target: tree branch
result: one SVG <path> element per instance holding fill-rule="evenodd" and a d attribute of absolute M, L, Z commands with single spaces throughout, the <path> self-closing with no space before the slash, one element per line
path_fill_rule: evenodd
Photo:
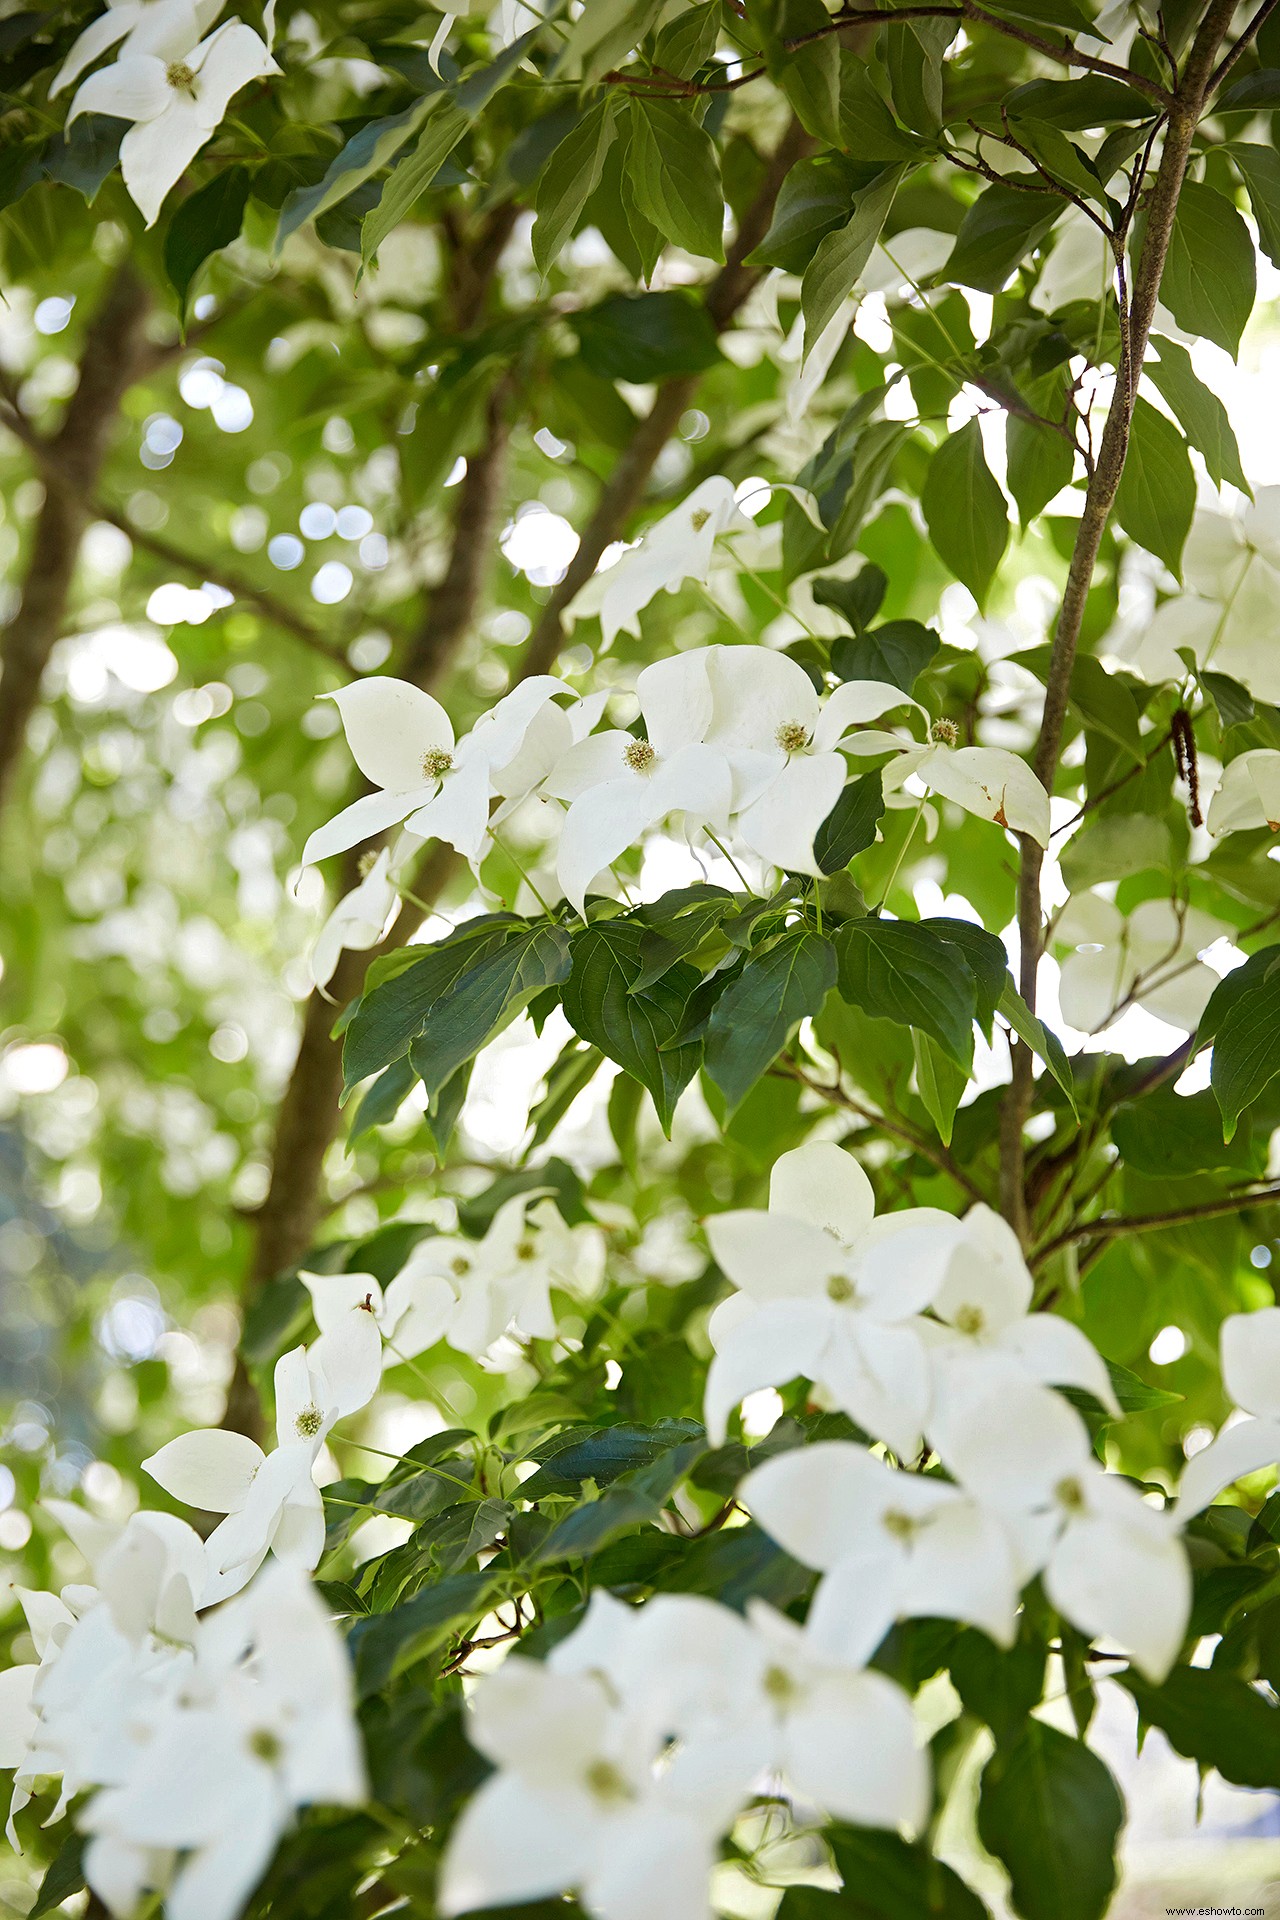
<path fill-rule="evenodd" d="M 1133 288 L 1123 379 L 1118 377 L 1093 475 L 1090 479 L 1054 637 L 1040 732 L 1033 763 L 1042 784 L 1052 792 L 1060 751 L 1072 676 L 1089 589 L 1125 463 L 1137 389 L 1137 376 L 1144 359 L 1195 130 L 1204 105 L 1214 58 L 1235 10 L 1235 0 L 1211 0 L 1197 33 L 1167 124 L 1162 156 L 1146 210 L 1146 227 Z M 1033 1093 L 1032 1054 L 1024 1044 L 1013 1048 L 1011 1084 L 1003 1104 L 1001 1120 L 1001 1208 L 1025 1242 L 1027 1234 L 1023 1132 Z M 1043 943 L 1040 880 L 1044 850 L 1025 834 L 1022 838 L 1019 889 L 1020 987 L 1024 999 L 1034 1012 L 1037 974 Z"/>
<path fill-rule="evenodd" d="M 1105 1217 L 1072 1226 L 1037 1248 L 1030 1257 L 1032 1266 L 1041 1264 L 1064 1247 L 1084 1239 L 1103 1237 L 1108 1239 L 1128 1234 L 1165 1229 L 1194 1221 L 1238 1213 L 1252 1207 L 1280 1202 L 1280 1184 L 1245 1192 L 1219 1196 L 1215 1199 L 1177 1209 L 1144 1215 Z"/>
<path fill-rule="evenodd" d="M 622 534 L 641 500 L 659 454 L 675 432 L 699 385 L 699 374 L 676 376 L 661 383 L 649 414 L 641 420 L 610 474 L 566 573 L 552 593 L 533 632 L 520 667 L 520 679 L 550 670 L 563 643 L 563 615 L 572 600 L 591 578 L 605 549 Z M 718 333 L 726 330 L 760 277 L 760 270 L 745 264 L 768 230 L 778 193 L 789 169 L 811 149 L 814 143 L 794 119 L 770 160 L 760 191 L 742 220 L 724 266 L 708 286 L 705 304 Z"/>
<path fill-rule="evenodd" d="M 63 631 L 82 542 L 91 516 L 87 503 L 102 470 L 118 423 L 123 396 L 144 370 L 150 354 L 145 330 L 152 306 L 145 284 L 127 262 L 115 270 L 102 303 L 86 331 L 77 384 L 56 432 L 46 440 L 36 434 L 12 399 L 4 415 L 40 460 L 46 495 L 35 526 L 18 608 L 0 640 L 0 805 L 10 789 L 22 756 L 28 722 L 38 703 L 42 681 L 53 648 Z"/>
<path fill-rule="evenodd" d="M 1253 43 L 1259 30 L 1280 4 L 1280 0 L 1265 0 L 1259 9 L 1228 52 L 1216 66 L 1208 84 L 1207 93 L 1213 94 L 1230 75 L 1240 59 Z"/>

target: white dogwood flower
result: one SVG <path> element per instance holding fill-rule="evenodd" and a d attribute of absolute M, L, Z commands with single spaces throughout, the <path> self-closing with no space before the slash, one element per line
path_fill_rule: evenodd
<path fill-rule="evenodd" d="M 1074 949 L 1061 963 L 1060 1002 L 1064 1019 L 1078 1031 L 1092 1033 L 1106 1026 L 1120 1005 L 1131 1001 L 1186 1032 L 1194 1030 L 1220 976 L 1195 956 L 1231 930 L 1201 910 L 1165 899 L 1144 900 L 1127 916 L 1099 894 L 1086 892 L 1071 896 L 1054 929 L 1055 943 Z"/>
<path fill-rule="evenodd" d="M 401 897 L 392 874 L 392 852 L 385 847 L 377 855 L 357 885 L 336 903 L 316 937 L 309 958 L 311 977 L 316 987 L 325 988 L 332 978 L 343 950 L 367 951 L 380 943 L 399 910 Z"/>
<path fill-rule="evenodd" d="M 251 1590 L 200 1627 L 193 1664 L 178 1697 L 166 1702 L 124 1776 L 92 1798 L 81 1823 L 92 1836 L 84 1860 L 87 1881 L 114 1909 L 122 1886 L 136 1894 L 149 1885 L 164 1890 L 168 1920 L 236 1920 L 298 1809 L 311 1803 L 359 1806 L 367 1792 L 346 1652 L 314 1589 L 298 1569 L 280 1566 L 261 1576 Z"/>
<path fill-rule="evenodd" d="M 107 10 L 88 25 L 74 42 L 49 91 L 51 99 L 72 84 L 110 48 L 119 46 L 118 59 L 137 54 L 155 54 L 165 59 L 169 45 L 192 46 L 214 25 L 226 0 L 107 0 Z"/>
<path fill-rule="evenodd" d="M 1219 785 L 1210 802 L 1206 824 L 1211 835 L 1219 836 L 1236 831 L 1266 827 L 1273 832 L 1280 831 L 1280 751 L 1257 747 L 1240 754 L 1225 766 Z"/>
<path fill-rule="evenodd" d="M 183 1434 L 143 1462 L 144 1469 L 175 1498 L 193 1507 L 227 1516 L 205 1542 L 210 1566 L 201 1604 L 207 1606 L 244 1588 L 269 1552 L 309 1569 L 318 1563 L 324 1543 L 323 1503 L 312 1472 L 332 1424 L 368 1403 L 381 1377 L 381 1337 L 370 1313 L 352 1312 L 314 1343 L 309 1353 L 299 1346 L 280 1358 L 274 1374 L 278 1447 L 267 1455 L 251 1439 L 227 1430 L 204 1429 Z"/>
<path fill-rule="evenodd" d="M 145 51 L 132 51 L 86 78 L 75 94 L 67 124 L 88 111 L 133 122 L 120 145 L 123 181 L 149 226 L 153 224 L 168 193 L 223 120 L 232 97 L 252 81 L 280 71 L 263 40 L 240 19 L 229 21 L 202 40 L 193 10 L 181 6 L 157 21 Z"/>
<path fill-rule="evenodd" d="M 818 874 L 813 847 L 814 835 L 833 808 L 847 779 L 848 767 L 838 748 L 850 731 L 898 707 L 918 704 L 899 688 L 873 681 L 849 681 L 821 698 L 805 670 L 788 656 L 764 647 L 715 646 L 707 651 L 715 714 L 706 741 L 727 754 L 735 774 L 736 832 L 760 857 L 787 870 Z"/>
<path fill-rule="evenodd" d="M 1193 1516 L 1236 1480 L 1280 1462 L 1280 1306 L 1227 1316 L 1220 1330 L 1221 1367 L 1225 1389 L 1241 1411 L 1251 1417 L 1226 1423 L 1212 1442 L 1192 1457 L 1182 1471 L 1175 1511 L 1182 1520 Z"/>
<path fill-rule="evenodd" d="M 731 1211 L 708 1219 L 705 1231 L 718 1264 L 741 1291 L 717 1308 L 709 1328 L 716 1353 L 706 1382 L 705 1417 L 710 1438 L 718 1445 L 724 1438 L 727 1414 L 749 1393 L 803 1376 L 861 1425 L 904 1457 L 917 1451 L 929 1406 L 929 1369 L 918 1317 L 936 1294 L 945 1267 L 938 1240 L 958 1224 L 934 1209 L 909 1209 L 874 1222 L 871 1185 L 853 1157 L 832 1143 L 809 1143 L 778 1158 L 771 1176 L 768 1210 Z"/>
<path fill-rule="evenodd" d="M 1182 681 L 1188 672 L 1182 652 L 1189 651 L 1199 668 L 1210 667 L 1237 680 L 1263 701 L 1280 701 L 1280 667 L 1273 640 L 1274 610 L 1280 591 L 1280 486 L 1265 486 L 1236 515 L 1203 510 L 1196 514 L 1182 554 L 1183 590 L 1158 606 L 1144 627 L 1134 662 L 1147 682 Z"/>
<path fill-rule="evenodd" d="M 422 839 L 440 839 L 474 862 L 479 856 L 487 835 L 495 773 L 514 759 L 536 714 L 556 692 L 569 691 L 564 682 L 550 675 L 533 676 L 513 689 L 458 743 L 447 712 L 433 696 L 410 683 L 387 676 L 370 677 L 327 696 L 338 706 L 349 748 L 360 770 L 378 791 L 355 801 L 308 838 L 301 863 L 309 866 L 407 819 L 409 830 Z"/>
<path fill-rule="evenodd" d="M 806 1630 L 815 1648 L 831 1658 L 857 1663 L 867 1660 L 896 1620 L 928 1615 L 977 1625 L 1001 1646 L 1011 1645 L 1021 1580 L 1010 1538 L 997 1515 L 956 1487 L 935 1479 L 893 1468 L 854 1442 L 828 1441 L 794 1449 L 772 1459 L 746 1476 L 739 1496 L 746 1509 L 788 1553 L 824 1574 L 810 1608 Z"/>
<path fill-rule="evenodd" d="M 898 736 L 866 730 L 848 741 L 849 752 L 876 754 L 892 746 L 898 757 L 885 766 L 882 777 L 886 798 L 891 798 L 913 778 L 925 789 L 1013 832 L 1026 834 L 1043 846 L 1048 846 L 1050 827 L 1049 795 L 1036 775 L 1021 757 L 1002 748 L 957 747 L 954 723 L 945 721 L 934 723 L 929 744 L 904 743 Z"/>
<path fill-rule="evenodd" d="M 1059 1394 L 1024 1379 L 1011 1366 L 1002 1380 L 987 1373 L 971 1378 L 967 1393 L 953 1395 L 944 1431 L 934 1441 L 960 1485 L 1005 1519 L 1026 1576 L 1041 1569 L 1048 1598 L 1082 1633 L 1110 1638 L 1156 1683 L 1165 1677 L 1185 1638 L 1191 1603 L 1191 1570 L 1171 1512 L 1148 1507 L 1134 1485 L 1096 1463 L 1084 1423 Z"/>
<path fill-rule="evenodd" d="M 557 871 L 566 897 L 583 914 L 587 888 L 644 832 L 671 814 L 683 814 L 686 832 L 726 829 L 732 800 L 732 776 L 724 753 L 703 743 L 712 715 L 712 697 L 704 649 L 651 664 L 637 676 L 636 691 L 646 728 L 644 739 L 616 729 L 593 735 L 568 749 L 542 787 L 550 797 L 569 803 L 558 844 Z"/>

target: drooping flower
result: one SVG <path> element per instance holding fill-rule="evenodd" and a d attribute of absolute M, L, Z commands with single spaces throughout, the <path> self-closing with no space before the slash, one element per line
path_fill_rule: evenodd
<path fill-rule="evenodd" d="M 313 1479 L 313 1468 L 332 1424 L 368 1403 L 381 1378 L 381 1338 L 371 1315 L 352 1311 L 307 1351 L 299 1346 L 282 1356 L 275 1369 L 277 1447 L 267 1455 L 251 1439 L 227 1430 L 197 1430 L 180 1436 L 143 1462 L 144 1469 L 173 1497 L 199 1509 L 227 1515 L 207 1540 L 208 1574 L 200 1604 L 208 1606 L 243 1589 L 269 1552 L 306 1568 L 316 1566 L 324 1546 L 324 1518 L 321 1494 Z"/>
<path fill-rule="evenodd" d="M 220 124 L 234 95 L 250 82 L 280 71 L 262 39 L 240 19 L 229 21 L 202 40 L 192 9 L 179 7 L 157 19 L 145 51 L 131 51 L 83 81 L 72 103 L 67 125 L 86 112 L 100 113 L 133 122 L 120 144 L 122 179 L 149 227 L 154 223 L 169 192 Z"/>
<path fill-rule="evenodd" d="M 988 819 L 1012 832 L 1023 833 L 1047 848 L 1050 831 L 1049 795 L 1034 772 L 1019 756 L 1003 748 L 956 747 L 954 724 L 946 721 L 935 723 L 927 746 L 904 742 L 896 736 L 866 730 L 849 741 L 849 751 L 875 753 L 890 745 L 898 750 L 898 757 L 883 768 L 885 797 L 892 797 L 914 777 L 925 789 L 982 818 Z"/>
<path fill-rule="evenodd" d="M 391 871 L 392 855 L 390 848 L 382 848 L 358 884 L 336 903 L 315 939 L 309 960 L 313 982 L 318 988 L 326 987 L 332 978 L 343 950 L 367 951 L 380 943 L 399 909 L 400 895 Z"/>
<path fill-rule="evenodd" d="M 1195 956 L 1231 930 L 1202 911 L 1167 899 L 1144 900 L 1127 917 L 1111 902 L 1094 893 L 1078 893 L 1069 900 L 1054 929 L 1055 943 L 1075 949 L 1062 962 L 1060 994 L 1063 1017 L 1076 1030 L 1091 1033 L 1105 1027 L 1122 1003 L 1132 1002 L 1185 1031 L 1193 1031 L 1220 976 Z"/>
<path fill-rule="evenodd" d="M 732 1211 L 709 1218 L 705 1226 L 713 1254 L 740 1292 L 717 1308 L 709 1328 L 716 1352 L 707 1380 L 705 1416 L 712 1443 L 723 1440 L 728 1413 L 746 1394 L 799 1377 L 808 1379 L 861 1426 L 904 1456 L 917 1452 L 929 1404 L 929 1368 L 918 1317 L 936 1295 L 945 1264 L 940 1242 L 957 1223 L 935 1209 L 908 1209 L 873 1223 L 874 1201 L 869 1181 L 853 1157 L 832 1143 L 808 1143 L 780 1157 L 772 1171 L 768 1210 Z"/>
<path fill-rule="evenodd" d="M 1220 1330 L 1221 1367 L 1225 1388 L 1240 1410 L 1251 1417 L 1229 1421 L 1210 1444 L 1192 1456 L 1182 1472 L 1175 1512 L 1184 1520 L 1206 1507 L 1222 1490 L 1244 1476 L 1280 1462 L 1280 1306 L 1227 1316 Z"/>
<path fill-rule="evenodd" d="M 866 1662 L 895 1621 L 927 1614 L 977 1625 L 1001 1646 L 1011 1645 L 1021 1577 L 1009 1535 L 996 1514 L 952 1484 L 892 1467 L 853 1442 L 826 1441 L 788 1451 L 749 1473 L 739 1493 L 744 1506 L 782 1547 L 823 1576 L 810 1608 L 806 1629 L 814 1647 L 835 1659 Z"/>
<path fill-rule="evenodd" d="M 676 592 L 687 579 L 707 580 L 717 537 L 733 530 L 747 531 L 752 523 L 738 508 L 732 483 L 720 475 L 704 480 L 682 503 L 647 529 L 640 543 L 626 553 L 601 577 L 600 613 L 604 642 L 609 645 L 620 630 L 639 635 L 639 614 L 661 590 Z"/>
<path fill-rule="evenodd" d="M 478 859 L 488 831 L 495 779 L 519 755 L 530 726 L 555 693 L 569 691 L 565 683 L 551 675 L 531 676 L 506 695 L 457 743 L 447 711 L 429 694 L 408 682 L 385 676 L 371 677 L 329 695 L 338 707 L 349 747 L 359 769 L 379 791 L 356 800 L 308 838 L 301 863 L 309 866 L 407 819 L 410 833 L 452 845 L 471 862 Z"/>

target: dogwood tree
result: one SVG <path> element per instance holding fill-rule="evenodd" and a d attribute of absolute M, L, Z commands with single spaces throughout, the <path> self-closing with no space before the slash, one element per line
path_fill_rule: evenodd
<path fill-rule="evenodd" d="M 1280 1313 L 1273 1288 L 1280 1114 L 1280 680 L 1272 632 L 1280 559 L 1271 296 L 1280 259 L 1280 15 L 1273 0 L 956 0 L 835 7 L 822 0 L 508 0 L 455 13 L 379 0 L 113 0 L 0 18 L 0 474 L 6 622 L 0 635 L 0 1252 L 6 1268 L 1 1548 L 12 1565 L 0 1707 L 14 1865 L 31 1910 L 210 1920 L 521 1910 L 632 1920 L 775 1914 L 782 1920 L 1099 1920 L 1121 1881 L 1127 1763 L 1150 1728 L 1179 1755 L 1191 1821 L 1198 1779 L 1280 1790 Z"/>

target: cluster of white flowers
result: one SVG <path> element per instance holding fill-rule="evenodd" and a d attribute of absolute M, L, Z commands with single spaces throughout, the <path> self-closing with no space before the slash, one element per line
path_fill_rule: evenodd
<path fill-rule="evenodd" d="M 749 1475 L 739 1497 L 786 1550 L 823 1573 L 808 1628 L 831 1656 L 865 1660 L 897 1619 L 928 1613 L 979 1626 L 1001 1645 L 1012 1644 L 1020 1590 L 1039 1572 L 1052 1602 L 1082 1631 L 1111 1638 L 1150 1676 L 1163 1678 L 1183 1642 L 1190 1608 L 1190 1571 L 1173 1512 L 1150 1506 L 1132 1484 L 1098 1465 L 1083 1419 L 1053 1387 L 1077 1388 L 1118 1413 L 1106 1365 L 1080 1329 L 1059 1315 L 1030 1312 L 1034 1286 L 1011 1228 L 982 1204 L 961 1219 L 930 1208 L 908 1208 L 875 1220 L 871 1187 L 859 1165 L 839 1147 L 815 1142 L 782 1156 L 773 1169 L 768 1210 L 720 1214 L 706 1228 L 716 1259 L 739 1290 L 715 1310 L 710 1329 L 716 1353 L 707 1381 L 706 1418 L 711 1438 L 723 1437 L 726 1414 L 746 1393 L 801 1377 L 904 1462 L 932 1452 L 952 1479 L 898 1469 L 854 1442 L 823 1442 L 773 1459 Z"/>
<path fill-rule="evenodd" d="M 541 1663 L 515 1655 L 474 1687 L 468 1718 L 470 1738 L 497 1768 L 464 1810 L 443 1861 L 439 1905 L 444 1916 L 573 1891 L 597 1920 L 706 1920 L 709 1876 L 722 1834 L 772 1780 L 828 1814 L 872 1826 L 919 1829 L 929 1813 L 929 1776 L 906 1694 L 889 1679 L 818 1645 L 811 1633 L 759 1601 L 744 1619 L 716 1601 L 689 1596 L 658 1596 L 635 1610 L 598 1590 L 581 1625 Z"/>
<path fill-rule="evenodd" d="M 226 0 L 109 0 L 108 9 L 77 38 L 50 92 L 55 94 L 71 85 L 113 47 L 115 60 L 84 78 L 72 101 L 67 126 L 87 112 L 132 122 L 121 143 L 120 158 L 124 184 L 149 226 L 154 223 L 169 192 L 221 123 L 232 98 L 248 83 L 280 71 L 265 41 L 244 22 L 236 18 L 214 27 Z"/>
<path fill-rule="evenodd" d="M 910 780 L 979 816 L 1048 843 L 1049 805 L 1042 785 L 1019 756 L 998 748 L 957 748 L 945 722 L 925 740 L 870 725 L 894 709 L 910 709 L 928 725 L 922 707 L 899 688 L 876 681 L 848 681 L 822 697 L 803 668 L 787 656 L 765 647 L 711 645 L 649 665 L 637 677 L 640 729 L 595 731 L 607 696 L 578 697 L 553 675 L 532 677 L 499 701 L 459 743 L 444 708 L 430 695 L 395 678 L 373 677 L 334 694 L 355 761 L 376 789 L 309 836 L 302 862 L 309 865 L 403 821 L 414 836 L 444 840 L 476 865 L 497 829 L 521 803 L 535 796 L 561 812 L 555 868 L 564 896 L 582 913 L 587 891 L 611 887 L 611 865 L 651 829 L 677 815 L 687 838 L 729 836 L 766 865 L 817 876 L 814 839 L 846 785 L 850 758 L 890 758 L 882 771 L 886 797 L 898 804 L 916 804 L 901 792 Z M 389 908 L 389 869 L 380 865 L 326 924 L 318 973 L 332 968 L 338 945 L 366 939 Z"/>
<path fill-rule="evenodd" d="M 61 1780 L 53 1823 L 79 1795 L 76 1823 L 88 1837 L 82 1863 L 87 1882 L 112 1913 L 126 1920 L 149 1893 L 162 1892 L 169 1920 L 236 1920 L 298 1810 L 310 1804 L 359 1805 L 366 1796 L 365 1775 L 345 1648 L 317 1593 L 299 1567 L 277 1564 L 216 1613 L 197 1618 L 205 1596 L 217 1589 L 216 1556 L 189 1526 L 170 1515 L 142 1510 L 117 1528 L 65 1502 L 49 1503 L 89 1563 L 93 1583 L 65 1587 L 60 1594 L 20 1593 L 38 1660 L 0 1673 L 0 1765 L 16 1770 L 8 1834 L 17 1846 L 13 1818 L 47 1779 Z"/>

